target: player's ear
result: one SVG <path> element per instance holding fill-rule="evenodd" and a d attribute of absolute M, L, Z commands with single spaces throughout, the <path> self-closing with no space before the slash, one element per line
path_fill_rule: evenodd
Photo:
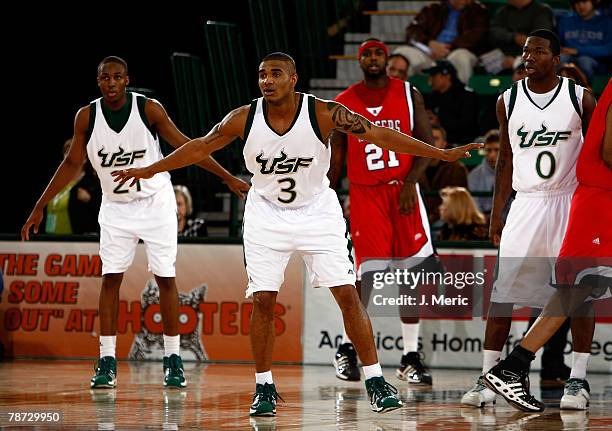
<path fill-rule="evenodd" d="M 293 87 L 295 87 L 297 83 L 298 79 L 298 77 L 297 73 L 295 73 L 290 76 L 290 80 L 292 84 Z"/>
<path fill-rule="evenodd" d="M 129 85 L 129 75 L 126 75 L 125 82 L 126 82 L 126 86 Z"/>

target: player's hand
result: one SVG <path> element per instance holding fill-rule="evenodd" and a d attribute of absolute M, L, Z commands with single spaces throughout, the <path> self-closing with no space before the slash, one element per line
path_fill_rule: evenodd
<path fill-rule="evenodd" d="M 35 207 L 26 221 L 21 230 L 21 240 L 29 240 L 29 232 L 31 227 L 33 227 L 33 232 L 38 235 L 38 229 L 43 217 L 43 210 Z"/>
<path fill-rule="evenodd" d="M 245 193 L 247 193 L 251 186 L 247 183 L 239 178 L 233 176 L 224 182 L 233 193 L 241 199 L 245 199 Z"/>
<path fill-rule="evenodd" d="M 114 177 L 114 182 L 120 182 L 122 185 L 130 179 L 132 180 L 129 186 L 131 187 L 135 185 L 139 179 L 148 179 L 152 177 L 154 173 L 148 166 L 143 168 L 134 168 L 123 170 L 115 171 L 110 174 Z"/>
<path fill-rule="evenodd" d="M 470 158 L 471 156 L 469 150 L 482 148 L 485 145 L 481 143 L 471 143 L 466 145 L 444 150 L 444 158 L 441 160 L 452 162 L 462 158 Z"/>
<path fill-rule="evenodd" d="M 409 182 L 405 182 L 400 192 L 399 199 L 399 210 L 401 215 L 407 215 L 413 212 L 417 204 L 418 195 L 415 183 Z"/>
<path fill-rule="evenodd" d="M 496 218 L 491 218 L 489 229 L 489 238 L 495 247 L 499 247 L 500 242 L 503 228 L 504 224 L 500 219 Z"/>

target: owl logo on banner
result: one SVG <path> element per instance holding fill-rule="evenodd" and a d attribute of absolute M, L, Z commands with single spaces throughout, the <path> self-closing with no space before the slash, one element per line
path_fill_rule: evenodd
<path fill-rule="evenodd" d="M 154 279 L 150 279 L 147 283 L 141 294 L 142 311 L 141 318 L 142 321 L 141 330 L 135 337 L 129 353 L 128 358 L 137 360 L 148 359 L 161 359 L 164 355 L 163 333 L 151 333 L 144 322 L 144 318 L 147 307 L 152 305 L 159 304 L 159 288 Z M 200 333 L 200 323 L 199 321 L 192 333 L 180 334 L 180 348 L 182 360 L 190 360 L 203 361 L 208 358 L 201 340 Z M 193 308 L 199 320 L 201 313 L 199 309 L 199 304 L 204 302 L 207 290 L 207 285 L 202 285 L 186 293 L 178 293 L 180 306 L 188 306 Z M 181 313 L 179 316 L 179 325 L 185 324 L 189 316 Z M 162 324 L 161 312 L 157 312 L 153 317 L 155 322 Z"/>

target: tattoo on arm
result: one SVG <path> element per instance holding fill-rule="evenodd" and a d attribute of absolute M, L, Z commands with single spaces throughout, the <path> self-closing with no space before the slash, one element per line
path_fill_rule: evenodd
<path fill-rule="evenodd" d="M 341 104 L 334 102 L 327 102 L 327 108 L 332 114 L 332 121 L 336 127 L 346 132 L 353 134 L 362 134 L 366 133 L 366 129 L 370 130 L 372 126 L 369 120 L 349 110 Z"/>
<path fill-rule="evenodd" d="M 222 136 L 220 132 L 220 125 L 218 124 L 217 123 L 205 138 L 204 140 L 207 146 L 208 145 L 213 144 L 216 140 L 220 139 Z"/>

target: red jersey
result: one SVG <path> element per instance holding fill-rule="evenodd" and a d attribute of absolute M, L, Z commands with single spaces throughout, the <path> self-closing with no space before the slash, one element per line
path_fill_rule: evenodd
<path fill-rule="evenodd" d="M 391 128 L 402 132 L 408 135 L 412 135 L 413 118 L 413 104 L 411 94 L 411 87 L 409 83 L 395 78 L 389 78 L 387 87 L 380 89 L 368 89 L 363 82 L 356 83 L 337 96 L 335 100 L 355 112 L 362 115 L 376 125 Z M 354 184 L 367 185 L 386 184 L 394 180 L 403 181 L 412 167 L 413 156 L 383 149 L 365 140 L 359 139 L 347 134 L 348 146 L 347 167 L 349 181 Z"/>
<path fill-rule="evenodd" d="M 584 185 L 612 190 L 612 170 L 606 166 L 601 155 L 606 122 L 606 115 L 612 100 L 612 79 L 610 79 L 592 115 L 582 149 L 579 155 L 577 162 L 576 171 L 578 182 Z"/>

